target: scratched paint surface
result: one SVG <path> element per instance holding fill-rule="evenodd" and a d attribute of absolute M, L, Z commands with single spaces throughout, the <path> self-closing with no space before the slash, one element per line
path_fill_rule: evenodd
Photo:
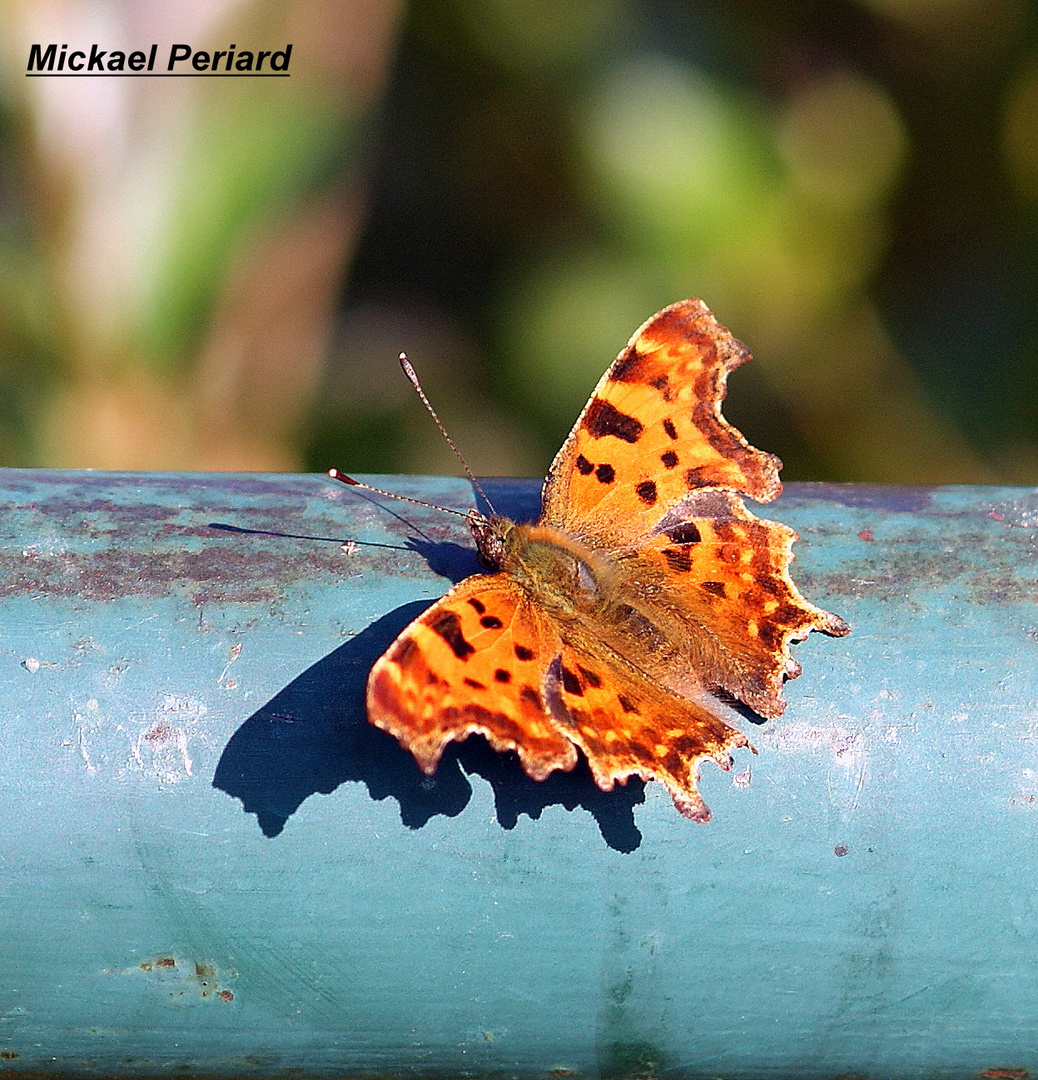
<path fill-rule="evenodd" d="M 973 1076 L 999 1069 L 1038 1071 L 1038 702 L 1038 493 L 1019 489 L 903 489 L 793 485 L 768 512 L 801 532 L 794 575 L 810 599 L 853 623 L 848 639 L 813 638 L 796 649 L 806 673 L 788 686 L 785 717 L 745 728 L 760 755 L 740 754 L 731 775 L 706 766 L 702 786 L 715 820 L 701 828 L 679 819 L 655 784 L 601 795 L 584 775 L 529 783 L 510 762 L 465 744 L 430 781 L 362 719 L 361 694 L 367 666 L 409 617 L 475 566 L 458 522 L 417 508 L 381 505 L 318 476 L 142 476 L 3 471 L 0 484 L 0 1072 L 143 1076 L 179 1070 L 205 1075 L 450 1075 L 706 1077 Z M 464 509 L 471 503 L 465 483 L 407 478 L 382 484 Z M 496 483 L 502 511 L 536 507 L 536 484 Z"/>

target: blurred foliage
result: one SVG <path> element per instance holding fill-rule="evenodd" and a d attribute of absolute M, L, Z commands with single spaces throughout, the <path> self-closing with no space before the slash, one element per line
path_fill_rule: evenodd
<path fill-rule="evenodd" d="M 781 454 L 788 479 L 1038 482 L 1038 354 L 1034 297 L 1038 276 L 1038 54 L 1034 9 L 1010 0 L 883 0 L 824 3 L 592 0 L 571 4 L 514 0 L 421 0 L 410 7 L 382 115 L 367 226 L 353 265 L 333 368 L 308 454 L 314 468 L 331 457 L 361 469 L 454 469 L 412 404 L 397 395 L 390 356 L 408 349 L 452 425 L 466 424 L 464 444 L 477 469 L 541 473 L 610 358 L 648 314 L 681 296 L 700 295 L 757 356 L 733 378 L 725 412 L 758 444 Z M 386 395 L 363 403 L 364 415 L 380 414 L 387 435 L 377 443 L 358 440 L 345 388 L 376 367 Z"/>
<path fill-rule="evenodd" d="M 10 0 L 3 16 L 0 196 L 0 459 L 3 463 L 188 468 L 344 468 L 354 471 L 458 471 L 394 362 L 404 349 L 476 472 L 540 475 L 609 361 L 645 317 L 675 299 L 699 294 L 757 357 L 734 376 L 725 412 L 755 444 L 781 454 L 787 479 L 1038 483 L 1038 19 L 1026 0 L 835 0 L 786 5 L 758 0 L 413 0 L 403 12 L 386 0 L 231 2 L 177 9 L 154 3 Z M 97 80 L 25 80 L 29 40 L 103 39 L 294 42 L 292 80 Z"/>
<path fill-rule="evenodd" d="M 91 467 L 297 469 L 305 415 L 326 358 L 341 279 L 357 233 L 369 107 L 381 89 L 398 19 L 395 2 L 340 5 L 336 0 L 215 0 L 205 5 L 168 5 L 160 1 L 8 0 L 0 10 L 3 164 L 0 174 L 0 390 L 0 454 L 5 464 Z M 172 41 L 214 49 L 294 46 L 290 78 L 26 78 L 25 69 L 31 43 L 132 50 L 158 43 L 160 72 Z"/>

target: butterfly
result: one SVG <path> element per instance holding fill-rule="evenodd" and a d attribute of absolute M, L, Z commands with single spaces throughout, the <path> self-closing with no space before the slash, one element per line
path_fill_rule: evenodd
<path fill-rule="evenodd" d="M 788 572 L 795 532 L 784 525 L 755 517 L 744 505 L 743 496 L 767 503 L 780 493 L 779 458 L 753 448 L 720 414 L 728 374 L 751 356 L 697 298 L 667 306 L 639 328 L 602 378 L 546 474 L 540 518 L 531 525 L 473 511 L 466 516 L 484 573 L 466 578 L 407 627 L 371 669 L 367 687 L 367 716 L 409 750 L 425 773 L 433 774 L 447 744 L 478 732 L 498 751 L 514 751 L 527 775 L 541 781 L 555 770 L 572 771 L 582 753 L 598 786 L 607 791 L 632 776 L 661 781 L 684 817 L 704 823 L 711 816 L 697 789 L 700 763 L 707 758 L 730 770 L 733 748 L 749 747 L 748 739 L 728 722 L 738 715 L 722 698 L 741 702 L 766 719 L 783 713 L 782 682 L 801 673 L 788 648 L 815 630 L 839 637 L 851 629 L 842 619 L 811 604 L 798 592 Z"/>

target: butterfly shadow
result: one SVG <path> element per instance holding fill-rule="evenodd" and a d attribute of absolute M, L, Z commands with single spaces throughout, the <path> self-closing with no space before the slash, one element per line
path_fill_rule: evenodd
<path fill-rule="evenodd" d="M 644 801 L 644 784 L 636 778 L 608 793 L 599 790 L 583 760 L 571 774 L 555 773 L 538 783 L 525 776 L 514 753 L 498 754 L 479 735 L 448 747 L 434 776 L 426 776 L 394 738 L 367 722 L 364 694 L 368 670 L 403 629 L 429 605 L 421 600 L 398 607 L 307 669 L 243 722 L 226 744 L 214 774 L 213 786 L 242 802 L 245 812 L 254 814 L 264 836 L 280 836 L 292 815 L 311 794 L 329 794 L 345 782 L 364 782 L 372 799 L 396 798 L 403 825 L 418 830 L 436 815 L 455 817 L 463 811 L 473 795 L 468 776 L 481 775 L 492 787 L 498 824 L 512 830 L 523 813 L 535 821 L 548 806 L 559 804 L 572 811 L 580 806 L 594 817 L 607 846 L 626 853 L 640 846 L 641 834 L 634 822 L 633 807 Z M 471 572 L 472 552 L 455 544 L 433 544 L 423 540 L 413 542 L 435 568 L 458 580 Z"/>

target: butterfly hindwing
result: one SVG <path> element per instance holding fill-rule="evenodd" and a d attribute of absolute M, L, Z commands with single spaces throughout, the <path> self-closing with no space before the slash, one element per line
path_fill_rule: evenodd
<path fill-rule="evenodd" d="M 693 670 L 700 687 L 724 690 L 769 719 L 780 715 L 786 704 L 780 697 L 783 680 L 800 674 L 800 667 L 790 654 L 790 643 L 803 640 L 814 629 L 839 637 L 849 632 L 846 622 L 806 601 L 790 577 L 791 548 L 798 535 L 784 524 L 758 518 L 747 510 L 738 496 L 726 491 L 706 491 L 689 496 L 663 523 L 663 531 L 652 535 L 644 544 L 619 556 L 625 577 L 656 585 L 655 606 L 668 640 L 684 652 L 683 670 Z"/>
<path fill-rule="evenodd" d="M 601 546 L 619 548 L 648 533 L 665 512 L 694 489 L 719 487 L 741 492 L 759 501 L 769 501 L 780 491 L 778 458 L 755 449 L 723 418 L 720 411 L 729 372 L 749 359 L 749 351 L 718 323 L 701 300 L 689 299 L 666 308 L 643 324 L 604 375 L 551 466 L 543 491 L 543 521 Z"/>
<path fill-rule="evenodd" d="M 726 771 L 731 765 L 731 750 L 749 745 L 747 738 L 723 721 L 724 705 L 704 694 L 691 701 L 666 692 L 632 665 L 615 660 L 605 665 L 587 656 L 585 651 L 564 644 L 560 656 L 549 673 L 549 697 L 568 719 L 570 736 L 584 751 L 597 784 L 605 791 L 632 775 L 663 782 L 681 813 L 694 821 L 708 821 L 710 814 L 696 788 L 701 760 L 710 758 Z"/>

